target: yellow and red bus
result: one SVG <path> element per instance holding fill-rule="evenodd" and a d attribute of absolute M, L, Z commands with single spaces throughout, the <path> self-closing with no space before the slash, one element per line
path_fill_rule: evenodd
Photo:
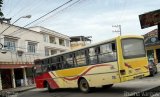
<path fill-rule="evenodd" d="M 79 49 L 54 55 L 46 58 L 42 59 L 35 60 L 35 69 L 36 75 L 35 79 L 37 88 L 45 88 L 47 87 L 49 91 L 60 88 L 78 88 L 82 91 L 85 92 L 89 92 L 92 86 L 93 87 L 104 87 L 108 88 L 112 86 L 114 84 L 131 80 L 138 78 L 142 78 L 149 75 L 148 62 L 145 49 L 143 37 L 141 36 L 130 35 L 128 36 L 119 36 L 115 38 L 108 40 L 92 45 Z"/>

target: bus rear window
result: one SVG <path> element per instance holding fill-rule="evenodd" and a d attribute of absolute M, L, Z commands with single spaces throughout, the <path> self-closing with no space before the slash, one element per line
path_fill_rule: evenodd
<path fill-rule="evenodd" d="M 146 56 L 145 51 L 143 39 L 140 39 L 134 38 L 132 39 L 123 39 L 122 42 L 123 55 L 125 59 L 130 58 L 145 57 Z"/>

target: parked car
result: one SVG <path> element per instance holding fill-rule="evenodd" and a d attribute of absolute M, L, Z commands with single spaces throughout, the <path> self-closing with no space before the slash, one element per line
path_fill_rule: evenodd
<path fill-rule="evenodd" d="M 155 76 L 153 75 L 157 74 L 157 68 L 156 64 L 152 61 L 149 61 L 149 66 L 150 76 Z"/>

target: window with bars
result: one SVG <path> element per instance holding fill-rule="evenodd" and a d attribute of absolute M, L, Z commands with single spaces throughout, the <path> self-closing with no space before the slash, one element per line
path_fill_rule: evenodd
<path fill-rule="evenodd" d="M 59 45 L 65 46 L 65 44 L 64 39 L 59 39 Z"/>
<path fill-rule="evenodd" d="M 44 34 L 43 36 L 44 42 L 48 42 L 48 35 Z"/>
<path fill-rule="evenodd" d="M 37 43 L 32 42 L 28 42 L 28 46 L 27 51 L 30 53 L 36 53 Z"/>
<path fill-rule="evenodd" d="M 55 44 L 56 44 L 56 42 L 55 37 L 51 36 L 49 36 L 50 43 Z"/>
<path fill-rule="evenodd" d="M 51 55 L 57 54 L 57 50 L 51 50 Z"/>
<path fill-rule="evenodd" d="M 16 51 L 16 47 L 17 41 L 16 39 L 8 38 L 4 38 L 4 48 L 8 50 L 15 51 Z"/>
<path fill-rule="evenodd" d="M 47 48 L 45 48 L 45 56 L 49 56 L 49 49 Z"/>

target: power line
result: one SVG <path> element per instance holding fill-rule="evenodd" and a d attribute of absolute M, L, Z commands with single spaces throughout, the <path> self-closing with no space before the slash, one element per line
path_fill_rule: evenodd
<path fill-rule="evenodd" d="M 53 12 L 64 6 L 73 1 L 74 0 L 70 0 L 65 3 L 56 8 L 45 14 L 40 17 L 29 23 L 24 26 L 23 27 L 23 28 L 28 26 L 39 20 L 44 17 Z M 10 34 L 8 35 L 11 35 L 17 31 L 21 30 L 21 28 L 17 30 Z"/>
<path fill-rule="evenodd" d="M 62 9 L 58 11 L 52 15 L 48 17 L 41 21 L 40 21 L 34 25 L 40 24 L 50 19 L 54 16 L 61 12 L 62 12 L 67 9 L 71 7 L 77 3 L 81 1 L 82 0 L 77 0 L 77 1 Z"/>
<path fill-rule="evenodd" d="M 33 23 L 37 21 L 51 13 L 55 11 L 64 6 L 74 0 L 70 0 L 60 6 L 47 13 L 35 20 L 28 24 L 23 27 L 25 27 L 32 24 Z"/>
<path fill-rule="evenodd" d="M 11 27 L 13 25 L 10 24 L 9 26 L 0 33 L 0 35 L 4 33 L 7 29 Z M 20 20 L 20 18 L 18 19 L 14 22 L 13 23 L 13 24 L 19 20 Z"/>
<path fill-rule="evenodd" d="M 43 0 L 40 1 L 38 0 L 38 1 L 34 0 L 34 2 L 32 1 L 32 4 L 28 4 L 27 5 L 21 8 L 10 17 L 14 18 L 18 14 L 18 15 L 24 15 L 25 13 L 28 13 L 31 12 L 32 10 L 34 10 L 34 9 L 39 9 L 37 8 L 38 6 L 42 5 L 42 2 Z M 22 2 L 22 4 L 26 3 L 26 2 Z M 43 6 L 41 6 L 43 8 Z M 22 1 L 22 0 L 21 0 Z M 28 2 L 28 1 L 27 2 Z M 36 5 L 35 5 L 36 4 Z"/>
<path fill-rule="evenodd" d="M 11 13 L 12 7 L 12 2 L 13 1 L 9 0 L 8 5 L 9 6 L 10 6 L 8 9 L 8 13 L 5 15 L 7 16 Z"/>
<path fill-rule="evenodd" d="M 78 0 L 68 6 L 58 11 L 52 15 L 41 21 L 35 24 L 35 25 L 40 24 L 51 18 L 55 15 L 61 12 L 62 12 L 70 7 L 71 7 L 77 3 L 78 3 L 82 0 Z M 13 35 L 18 33 L 22 33 L 24 31 L 20 32 L 16 32 L 20 30 L 17 30 L 12 33 L 8 35 Z"/>
<path fill-rule="evenodd" d="M 19 18 L 11 24 L 5 29 L 0 33 L 0 36 L 2 34 L 8 29 L 15 23 L 21 19 L 22 18 L 31 18 L 31 15 L 26 15 L 28 16 L 23 16 Z M 10 18 L 10 20 L 11 20 L 11 19 Z"/>

